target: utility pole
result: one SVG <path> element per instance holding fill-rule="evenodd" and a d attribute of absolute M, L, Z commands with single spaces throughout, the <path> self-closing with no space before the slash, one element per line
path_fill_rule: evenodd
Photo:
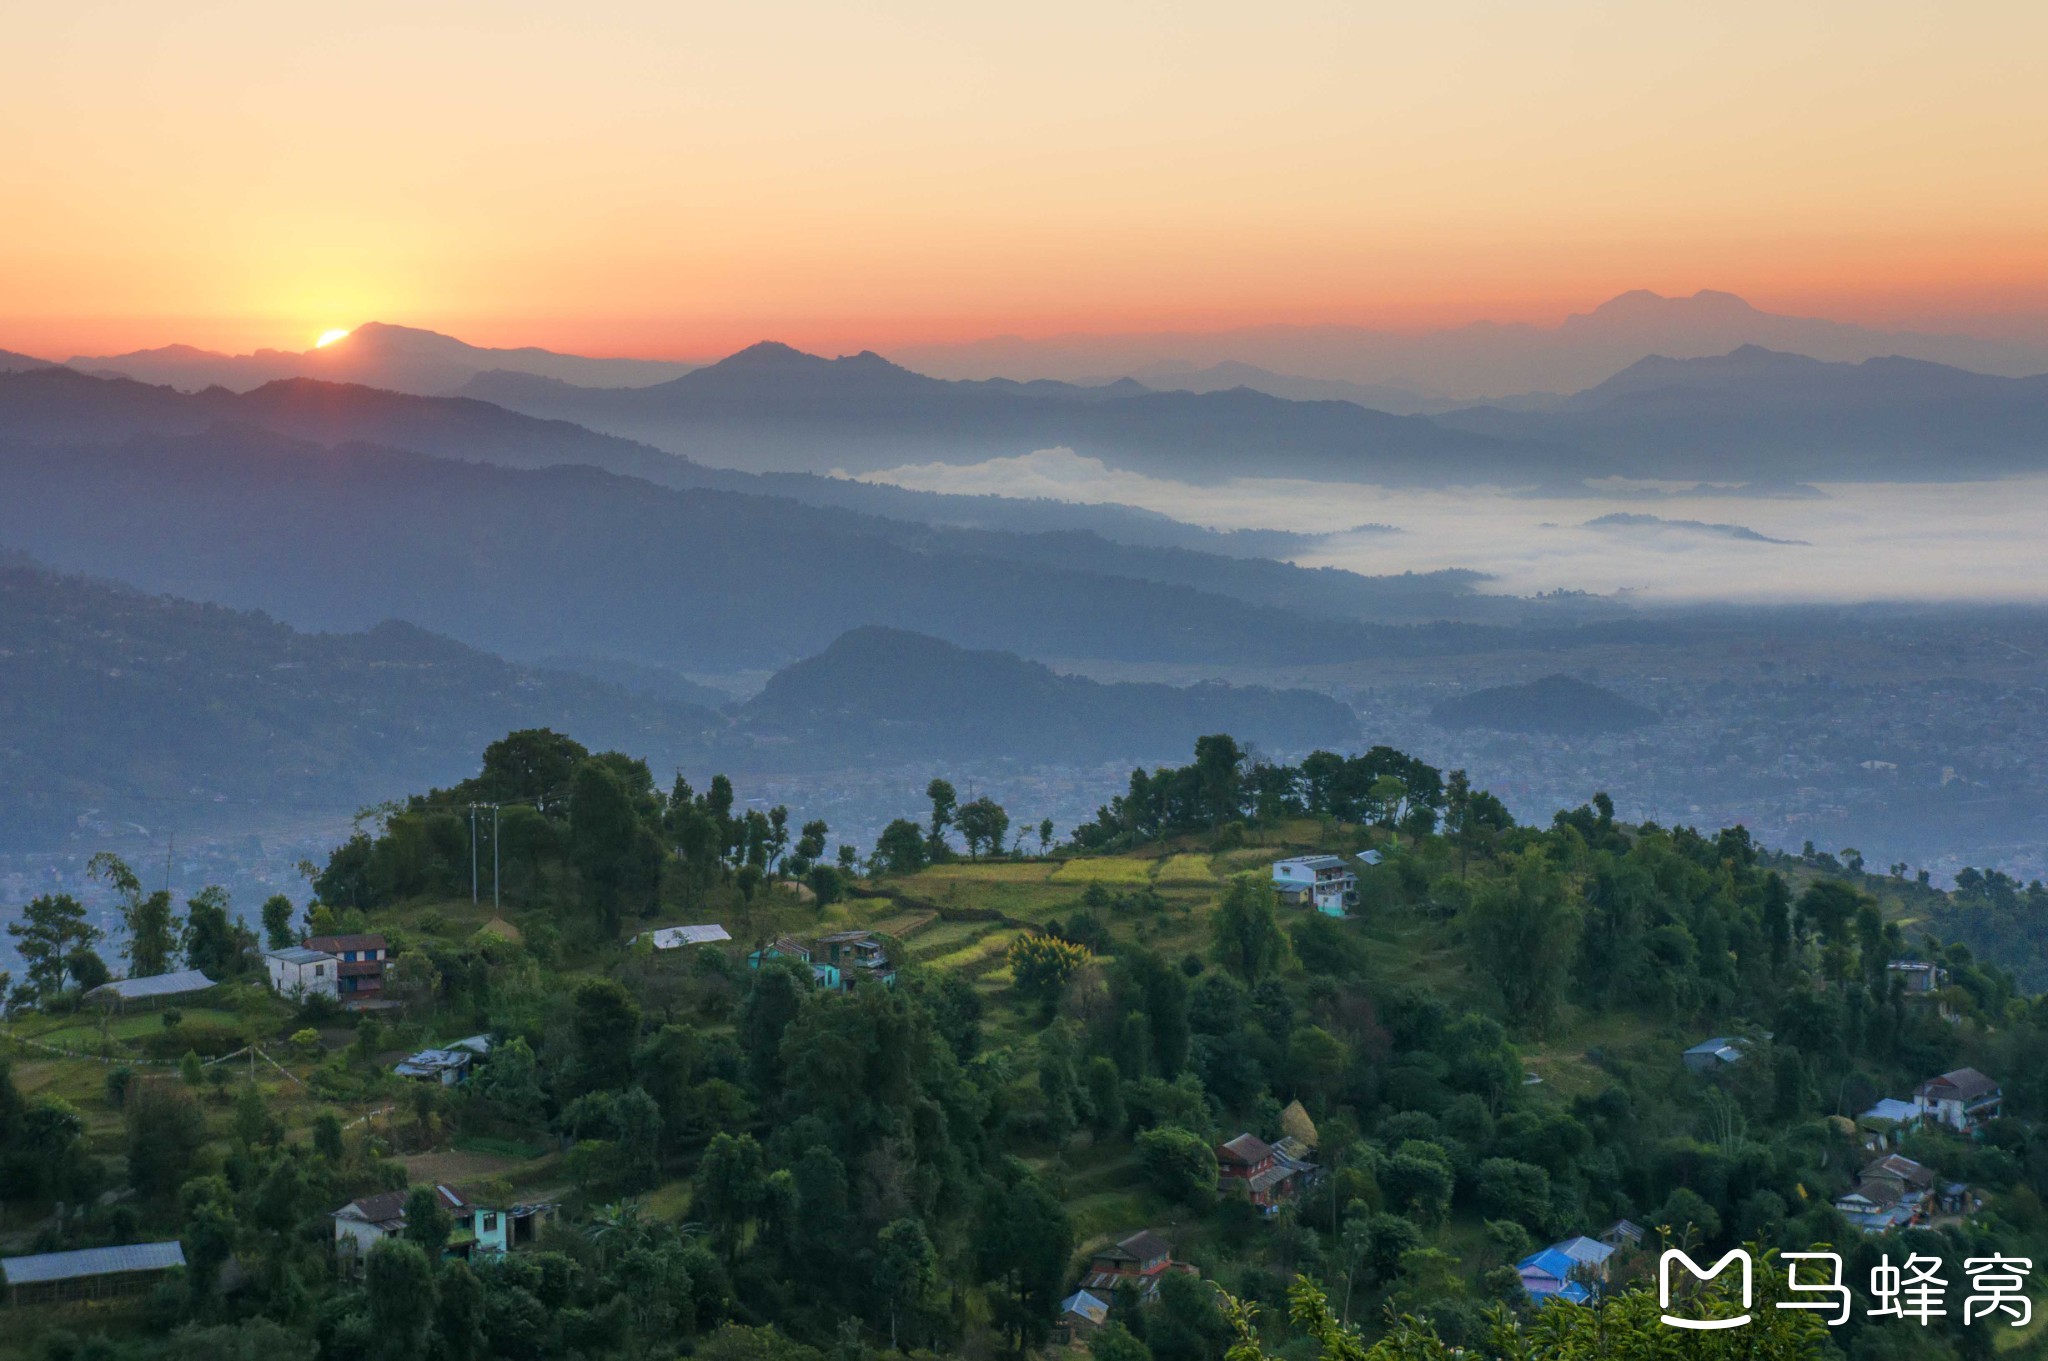
<path fill-rule="evenodd" d="M 473 802 L 469 807 L 471 827 L 472 859 L 472 904 L 476 904 L 479 896 L 478 891 L 477 823 L 476 818 L 476 806 Z"/>
<path fill-rule="evenodd" d="M 166 869 L 164 885 L 164 891 L 169 893 L 175 844 L 175 831 L 169 834 L 166 856 Z"/>
<path fill-rule="evenodd" d="M 500 805 L 493 803 L 493 874 L 494 896 L 494 917 L 501 915 L 500 906 L 499 873 L 500 867 L 499 838 L 499 815 Z"/>

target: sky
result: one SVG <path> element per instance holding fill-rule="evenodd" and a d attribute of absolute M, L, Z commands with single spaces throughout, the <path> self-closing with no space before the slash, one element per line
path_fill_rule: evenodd
<path fill-rule="evenodd" d="M 826 352 L 987 336 L 1322 321 L 1420 329 L 1482 318 L 1552 322 L 1628 288 L 1731 290 L 1770 310 L 1885 324 L 2048 337 L 2048 7 L 2033 3 L 1604 3 L 1222 3 L 1212 0 L 977 6 L 931 0 L 578 3 L 151 4 L 86 0 L 10 10 L 0 64 L 0 347 L 58 358 L 181 341 L 220 349 L 306 348 L 320 332 L 373 319 L 428 326 L 481 343 L 695 359 L 770 335 Z"/>

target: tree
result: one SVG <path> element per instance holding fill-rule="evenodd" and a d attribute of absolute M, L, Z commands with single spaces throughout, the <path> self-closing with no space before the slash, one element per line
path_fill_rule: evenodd
<path fill-rule="evenodd" d="M 797 962 L 763 958 L 743 1003 L 737 1029 L 749 1076 L 758 1091 L 771 1092 L 779 1089 L 782 1072 L 782 1041 L 787 1028 L 802 1010 L 810 985 L 808 974 Z"/>
<path fill-rule="evenodd" d="M 618 982 L 608 979 L 585 979 L 578 984 L 573 995 L 572 1023 L 576 1042 L 575 1091 L 583 1092 L 621 1088 L 630 1080 L 632 1056 L 642 1016 L 630 993 Z"/>
<path fill-rule="evenodd" d="M 1009 1338 L 1015 1349 L 1045 1340 L 1075 1244 L 1071 1221 L 1058 1199 L 1023 1165 L 1012 1160 L 985 1189 L 975 1228 L 974 1246 L 982 1281 L 990 1285 L 994 1322 Z"/>
<path fill-rule="evenodd" d="M 207 1137 L 204 1118 L 195 1100 L 184 1089 L 164 1082 L 150 1081 L 136 1083 L 126 1102 L 123 1114 L 126 1127 L 129 1181 L 143 1198 L 167 1197 L 186 1179 Z"/>
<path fill-rule="evenodd" d="M 17 921 L 8 924 L 6 932 L 16 940 L 16 950 L 24 962 L 25 983 L 41 1001 L 62 990 L 74 951 L 92 946 L 103 934 L 87 921 L 85 908 L 69 894 L 42 895 L 31 900 Z"/>
<path fill-rule="evenodd" d="M 1209 827 L 1219 826 L 1238 817 L 1242 807 L 1242 766 L 1245 756 L 1233 738 L 1225 733 L 1198 737 L 1195 746 L 1193 767 L 1202 819 Z"/>
<path fill-rule="evenodd" d="M 751 1134 L 732 1135 L 722 1131 L 713 1137 L 703 1154 L 694 1183 L 696 1192 L 692 1210 L 718 1237 L 729 1258 L 736 1251 L 746 1225 L 756 1216 L 767 1187 L 761 1148 Z"/>
<path fill-rule="evenodd" d="M 416 1242 L 401 1238 L 378 1240 L 366 1258 L 364 1282 L 375 1354 L 384 1361 L 415 1361 L 428 1355 L 429 1331 L 437 1307 L 433 1262 Z"/>
<path fill-rule="evenodd" d="M 242 972 L 247 951 L 253 946 L 254 936 L 231 917 L 226 889 L 210 884 L 187 902 L 185 941 L 186 961 L 189 967 L 200 971 L 216 981 L 232 978 Z"/>
<path fill-rule="evenodd" d="M 1476 1192 L 1480 1208 L 1489 1218 L 1506 1219 L 1533 1229 L 1541 1229 L 1550 1212 L 1550 1178 L 1546 1169 L 1508 1158 L 1498 1157 L 1485 1160 L 1477 1167 Z"/>
<path fill-rule="evenodd" d="M 1205 1138 L 1184 1128 L 1166 1125 L 1146 1130 L 1137 1137 L 1136 1144 L 1140 1164 L 1153 1187 L 1169 1199 L 1198 1210 L 1206 1209 L 1213 1200 L 1217 1188 L 1218 1164 L 1214 1151 Z"/>
<path fill-rule="evenodd" d="M 1383 1168 L 1380 1181 L 1390 1202 L 1406 1211 L 1420 1223 L 1432 1225 L 1441 1222 L 1448 1211 L 1455 1182 L 1455 1174 L 1448 1156 L 1440 1145 L 1428 1141 L 1411 1139 L 1403 1142 Z"/>
<path fill-rule="evenodd" d="M 439 1259 L 455 1227 L 454 1216 L 444 1204 L 437 1188 L 431 1185 L 411 1188 L 404 1205 L 404 1238 L 418 1245 L 431 1261 Z"/>
<path fill-rule="evenodd" d="M 73 948 L 65 958 L 65 968 L 76 987 L 83 991 L 89 991 L 107 982 L 111 976 L 109 968 L 99 954 L 89 946 L 80 945 Z"/>
<path fill-rule="evenodd" d="M 820 819 L 803 823 L 790 866 L 791 871 L 800 876 L 807 875 L 810 869 L 823 857 L 829 833 L 828 824 Z"/>
<path fill-rule="evenodd" d="M 889 823 L 878 839 L 872 862 L 878 871 L 903 874 L 914 873 L 930 862 L 929 845 L 922 830 L 914 823 L 906 819 L 896 819 Z"/>
<path fill-rule="evenodd" d="M 483 1324 L 487 1302 L 484 1287 L 466 1263 L 458 1260 L 447 1263 L 440 1271 L 435 1314 L 435 1356 L 450 1361 L 472 1361 L 488 1354 Z"/>
<path fill-rule="evenodd" d="M 1297 1335 L 1325 1361 L 1449 1361 L 1466 1356 L 1578 1361 L 1609 1357 L 1641 1358 L 1645 1361 L 1692 1361 L 1696 1358 L 1744 1358 L 1748 1361 L 1811 1361 L 1834 1352 L 1826 1324 L 1812 1311 L 1776 1307 L 1789 1292 L 1783 1263 L 1767 1259 L 1756 1263 L 1754 1281 L 1761 1288 L 1753 1304 L 1746 1291 L 1752 1277 L 1729 1271 L 1698 1285 L 1684 1302 L 1685 1312 L 1694 1318 L 1729 1318 L 1746 1313 L 1753 1321 L 1733 1331 L 1704 1333 L 1672 1328 L 1662 1317 L 1669 1310 L 1656 1290 L 1638 1286 L 1610 1295 L 1599 1308 L 1546 1308 L 1527 1320 L 1502 1308 L 1492 1312 L 1472 1346 L 1446 1343 L 1427 1318 L 1391 1316 L 1386 1334 L 1370 1345 L 1330 1310 L 1324 1292 L 1307 1278 L 1297 1278 L 1288 1291 L 1290 1320 Z M 1264 1351 L 1253 1307 L 1222 1293 L 1221 1308 L 1235 1339 L 1226 1361 L 1275 1361 Z"/>
<path fill-rule="evenodd" d="M 1507 861 L 1507 876 L 1480 884 L 1464 917 L 1466 944 L 1478 972 L 1492 980 L 1500 994 L 1507 1014 L 1541 1032 L 1555 1015 L 1578 948 L 1582 913 L 1578 893 L 1549 862 L 1541 847 L 1532 846 Z"/>
<path fill-rule="evenodd" d="M 1277 920 L 1275 891 L 1269 879 L 1247 874 L 1234 877 L 1211 921 L 1212 951 L 1219 964 L 1250 987 L 1276 972 L 1288 955 L 1287 939 Z"/>
<path fill-rule="evenodd" d="M 809 887 L 820 906 L 827 906 L 839 900 L 845 893 L 845 875 L 840 869 L 832 865 L 820 863 L 810 865 L 803 881 Z"/>
<path fill-rule="evenodd" d="M 945 859 L 950 853 L 944 834 L 947 827 L 952 823 L 958 801 L 955 789 L 949 782 L 941 778 L 935 778 L 928 783 L 926 793 L 931 805 L 927 850 L 929 859 L 935 862 Z"/>
<path fill-rule="evenodd" d="M 130 977 L 150 977 L 166 973 L 182 946 L 180 929 L 172 907 L 172 897 L 167 889 L 144 895 L 138 876 L 120 857 L 101 851 L 88 862 L 88 875 L 107 883 L 119 897 L 126 940 L 124 947 Z"/>
<path fill-rule="evenodd" d="M 548 728 L 517 730 L 484 748 L 481 773 L 469 787 L 461 787 L 457 797 L 488 802 L 530 804 L 545 814 L 555 810 L 569 794 L 575 769 L 590 755 L 586 747 Z"/>
<path fill-rule="evenodd" d="M 294 906 L 289 898 L 280 893 L 267 898 L 261 908 L 261 919 L 264 927 L 266 948 L 273 950 L 287 949 L 296 943 L 296 933 L 293 928 L 292 921 Z"/>
<path fill-rule="evenodd" d="M 1008 830 L 1010 820 L 1006 811 L 989 797 L 982 796 L 959 808 L 955 816 L 955 823 L 967 844 L 971 858 L 977 858 L 981 850 L 986 849 L 992 854 L 1000 851 Z"/>
<path fill-rule="evenodd" d="M 1038 827 L 1037 832 L 1042 855 L 1049 853 L 1055 833 L 1053 820 L 1048 816 L 1042 820 Z"/>
<path fill-rule="evenodd" d="M 1122 1323 L 1111 1322 L 1098 1331 L 1088 1344 L 1088 1350 L 1094 1361 L 1153 1361 L 1153 1355 L 1146 1343 L 1135 1336 Z"/>
<path fill-rule="evenodd" d="M 1046 934 L 1028 933 L 1013 939 L 1005 956 L 1013 974 L 1014 986 L 1020 996 L 1049 1006 L 1056 1002 L 1074 973 L 1092 957 L 1087 947 Z"/>
<path fill-rule="evenodd" d="M 661 852 L 650 831 L 641 821 L 627 789 L 604 761 L 595 757 L 577 766 L 573 780 L 569 838 L 570 856 L 580 878 L 586 904 L 607 936 L 616 935 L 627 905 L 637 910 L 651 903 L 658 883 Z"/>
<path fill-rule="evenodd" d="M 919 1324 L 938 1292 L 938 1257 L 922 1222 L 905 1217 L 885 1225 L 877 1237 L 876 1287 L 888 1306 L 891 1348 L 900 1347 L 899 1322 L 905 1318 Z"/>

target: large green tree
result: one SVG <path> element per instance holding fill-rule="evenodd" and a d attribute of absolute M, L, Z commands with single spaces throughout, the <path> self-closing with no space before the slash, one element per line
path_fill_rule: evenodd
<path fill-rule="evenodd" d="M 1277 917 L 1275 889 L 1268 877 L 1246 874 L 1233 878 L 1211 920 L 1212 951 L 1219 964 L 1250 987 L 1277 972 L 1288 956 L 1288 943 Z"/>
<path fill-rule="evenodd" d="M 1582 910 L 1577 890 L 1549 860 L 1541 847 L 1532 846 L 1507 860 L 1504 875 L 1480 884 L 1462 918 L 1466 945 L 1477 971 L 1495 986 L 1507 1015 L 1537 1031 L 1547 1028 L 1561 1003 L 1579 945 Z"/>
<path fill-rule="evenodd" d="M 103 934 L 88 921 L 85 907 L 69 894 L 39 895 L 27 904 L 18 920 L 6 926 L 22 959 L 26 984 L 40 998 L 47 998 L 61 990 L 70 971 L 70 959 L 77 950 L 90 948 Z"/>

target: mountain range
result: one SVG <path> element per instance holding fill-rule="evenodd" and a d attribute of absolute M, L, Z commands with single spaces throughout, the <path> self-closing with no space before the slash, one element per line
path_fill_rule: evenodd
<path fill-rule="evenodd" d="M 1644 479 L 1706 477 L 1766 480 L 1954 480 L 2048 469 L 2048 375 L 2007 378 L 1896 356 L 1835 363 L 1749 345 L 1718 356 L 1684 359 L 1652 355 L 1548 411 L 1472 408 L 1438 417 L 1437 422 L 1512 440 L 1554 442 L 1624 462 L 1632 475 Z"/>
<path fill-rule="evenodd" d="M 1294 380 L 1320 380 L 1398 389 L 1417 399 L 1468 404 L 1524 393 L 1573 393 L 1600 382 L 1647 354 L 1707 358 L 1750 343 L 1842 363 L 1895 355 L 2011 377 L 2048 372 L 2048 347 L 2023 342 L 1877 328 L 1766 312 L 1727 292 L 1705 290 L 1683 298 L 1634 289 L 1551 327 L 1483 322 L 1438 330 L 1396 331 L 1333 325 L 1265 325 L 1205 333 L 1077 334 L 1032 338 L 1009 336 L 969 342 L 903 347 L 894 352 L 898 362 L 943 377 L 1069 378 L 1110 373 L 1139 375 L 1233 363 L 1254 366 Z"/>
<path fill-rule="evenodd" d="M 1002 380 L 946 381 L 914 372 L 870 352 L 828 359 L 764 342 L 666 383 L 636 389 L 592 389 L 505 372 L 480 375 L 462 393 L 540 417 L 562 419 L 644 442 L 712 464 L 778 471 L 871 471 L 920 462 L 964 463 L 1064 446 L 1118 468 L 1200 484 L 1257 476 L 1402 484 L 1437 482 L 1514 484 L 1552 476 L 1604 476 L 1616 471 L 1609 461 L 1572 450 L 1494 437 L 1337 401 L 1292 401 L 1243 388 L 1207 393 L 1154 392 L 1127 381 L 1102 386 Z"/>
<path fill-rule="evenodd" d="M 869 623 L 920 629 L 968 646 L 1012 648 L 1037 657 L 1224 663 L 1270 657 L 1278 644 L 1296 662 L 1456 644 L 1456 629 L 1400 630 L 1265 605 L 1192 586 L 971 551 L 972 537 L 921 547 L 902 540 L 939 531 L 764 496 L 667 488 L 587 467 L 501 468 L 355 443 L 324 447 L 244 426 L 195 435 L 139 435 L 122 442 L 54 446 L 0 436 L 0 540 L 67 570 L 94 572 L 180 596 L 263 610 L 302 628 L 356 630 L 396 617 L 523 662 L 553 655 L 608 657 L 695 673 L 778 666 L 819 649 L 848 628 Z M 1204 570 L 1271 573 L 1265 565 L 1218 558 Z"/>
<path fill-rule="evenodd" d="M 426 397 L 309 379 L 280 379 L 243 393 L 216 388 L 191 393 L 114 376 L 92 377 L 66 367 L 42 365 L 9 373 L 0 367 L 0 432 L 25 440 L 48 443 L 100 442 L 144 434 L 200 434 L 221 426 L 245 425 L 325 445 L 361 441 L 468 461 L 528 468 L 583 464 L 672 487 L 770 495 L 907 522 L 1021 532 L 1080 531 L 1139 546 L 1175 547 L 1239 557 L 1283 555 L 1306 547 L 1314 536 L 1264 531 L 1220 533 L 1134 507 L 986 496 L 951 496 L 874 483 L 796 473 L 759 474 L 706 466 L 636 441 L 598 433 L 567 422 L 534 418 L 474 398 Z"/>
<path fill-rule="evenodd" d="M 736 492 L 752 510 L 862 538 L 880 539 L 923 555 L 946 553 L 1197 588 L 1246 602 L 1336 619 L 1395 622 L 1450 618 L 1505 621 L 1531 614 L 1525 603 L 1477 594 L 1478 574 L 1452 571 L 1371 579 L 1335 569 L 1304 569 L 1256 555 L 1299 551 L 1312 537 L 1282 533 L 1220 534 L 1126 507 L 942 495 L 804 474 L 759 475 L 704 467 L 653 448 L 562 422 L 534 419 L 473 399 L 419 397 L 301 379 L 281 380 L 241 395 L 216 388 L 191 395 L 122 379 L 94 379 L 62 367 L 0 376 L 0 432 L 19 443 L 65 448 L 82 443 L 103 446 L 146 435 L 190 436 L 195 449 L 215 434 L 261 431 L 328 448 L 351 443 L 423 452 L 443 458 L 529 470 L 583 464 L 683 492 Z"/>
<path fill-rule="evenodd" d="M 479 373 L 492 370 L 524 373 L 597 386 L 628 386 L 665 381 L 690 370 L 690 364 L 656 360 L 595 358 L 558 353 L 536 347 L 482 348 L 434 331 L 369 321 L 329 344 L 297 352 L 261 349 L 252 354 L 232 355 L 179 344 L 106 356 L 76 356 L 65 362 L 81 372 L 116 375 L 192 391 L 217 386 L 241 392 L 284 378 L 310 378 L 367 385 L 418 395 L 446 395 Z"/>

